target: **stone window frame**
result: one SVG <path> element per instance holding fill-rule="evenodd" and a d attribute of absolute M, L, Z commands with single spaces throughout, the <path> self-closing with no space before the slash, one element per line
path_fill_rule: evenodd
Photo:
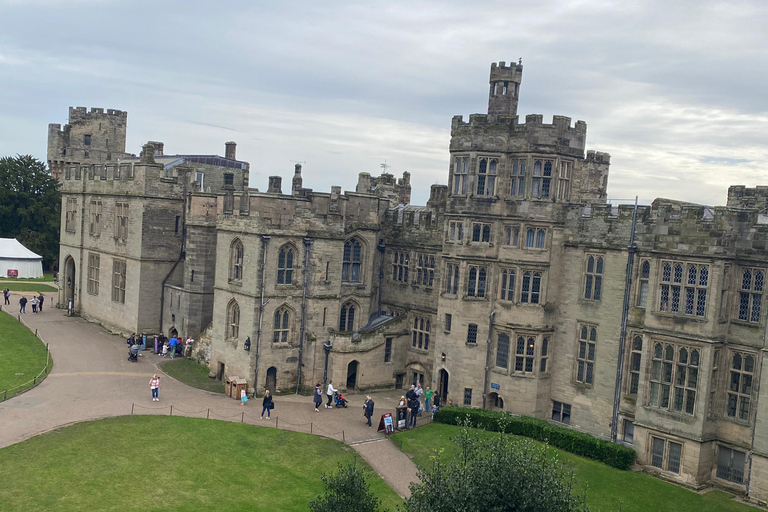
<path fill-rule="evenodd" d="M 480 264 L 473 264 L 468 266 L 466 293 L 465 298 L 488 299 L 488 285 L 491 280 L 490 271 L 490 267 Z"/>
<path fill-rule="evenodd" d="M 464 407 L 465 406 L 471 407 L 472 403 L 473 388 L 464 388 L 463 403 Z"/>
<path fill-rule="evenodd" d="M 458 293 L 460 282 L 460 262 L 448 262 L 446 265 L 446 284 L 445 293 L 451 295 L 458 295 Z"/>
<path fill-rule="evenodd" d="M 448 313 L 445 313 L 444 320 L 444 329 L 443 327 L 444 332 L 449 333 L 451 332 L 452 324 L 452 314 Z"/>
<path fill-rule="evenodd" d="M 718 443 L 717 446 L 718 449 L 715 464 L 716 466 L 715 477 L 722 480 L 743 485 L 745 482 L 747 463 L 747 452 L 729 447 Z M 742 458 L 742 468 L 740 471 L 734 468 L 734 459 Z M 741 457 L 735 455 L 740 453 Z"/>
<path fill-rule="evenodd" d="M 392 358 L 393 338 L 391 337 L 385 338 L 384 353 L 384 363 L 392 363 Z"/>
<path fill-rule="evenodd" d="M 573 161 L 564 160 L 560 160 L 557 164 L 558 171 L 556 197 L 559 201 L 569 201 L 571 196 L 571 180 L 573 165 Z"/>
<path fill-rule="evenodd" d="M 77 198 L 73 197 L 68 197 L 66 203 L 65 226 L 65 231 L 69 233 L 76 233 L 76 224 L 78 206 L 78 202 Z"/>
<path fill-rule="evenodd" d="M 683 462 L 684 457 L 683 453 L 685 444 L 665 437 L 654 434 L 649 434 L 648 451 L 650 466 L 679 475 Z M 676 454 L 672 452 L 676 446 Z"/>
<path fill-rule="evenodd" d="M 762 302 L 765 286 L 766 269 L 761 268 L 751 267 L 741 268 L 741 278 L 738 293 L 739 300 L 736 306 L 736 317 L 739 322 L 743 322 L 755 325 L 760 325 L 762 316 Z"/>
<path fill-rule="evenodd" d="M 243 279 L 244 265 L 244 245 L 240 238 L 237 237 L 232 240 L 230 246 L 229 270 L 228 283 L 241 283 Z"/>
<path fill-rule="evenodd" d="M 622 421 L 622 442 L 626 444 L 633 445 L 634 443 L 634 421 L 625 417 Z"/>
<path fill-rule="evenodd" d="M 100 261 L 100 255 L 96 253 L 89 253 L 88 258 L 88 271 L 87 292 L 91 295 L 98 296 L 99 292 L 99 283 Z"/>
<path fill-rule="evenodd" d="M 452 186 L 451 195 L 458 196 L 466 196 L 467 194 L 468 181 L 470 158 L 470 154 L 464 155 L 454 155 L 451 177 L 450 177 Z"/>
<path fill-rule="evenodd" d="M 128 234 L 129 202 L 117 202 L 115 205 L 115 239 L 120 242 L 125 243 L 127 239 Z"/>
<path fill-rule="evenodd" d="M 530 199 L 551 200 L 553 196 L 552 182 L 556 159 L 544 157 L 534 157 L 533 161 Z"/>
<path fill-rule="evenodd" d="M 412 348 L 427 351 L 429 350 L 430 337 L 432 324 L 430 316 L 414 315 L 413 319 L 414 319 L 411 331 L 412 335 Z"/>
<path fill-rule="evenodd" d="M 549 346 L 551 338 L 551 335 L 543 335 L 542 338 L 539 351 L 539 375 L 549 373 Z"/>
<path fill-rule="evenodd" d="M 339 331 L 344 332 L 354 332 L 358 315 L 356 314 L 360 307 L 356 301 L 350 299 L 344 302 L 340 308 L 339 319 Z"/>
<path fill-rule="evenodd" d="M 477 339 L 479 331 L 478 325 L 473 323 L 469 323 L 467 329 L 467 337 L 466 342 L 467 344 L 476 345 L 477 343 Z"/>
<path fill-rule="evenodd" d="M 515 342 L 513 355 L 514 357 L 514 365 L 510 372 L 517 375 L 534 375 L 537 368 L 536 364 L 537 336 L 533 334 L 515 333 Z"/>
<path fill-rule="evenodd" d="M 125 303 L 126 278 L 127 274 L 127 266 L 125 260 L 114 259 L 113 262 L 112 296 L 112 301 L 123 304 Z"/>
<path fill-rule="evenodd" d="M 297 270 L 295 263 L 298 254 L 298 250 L 294 243 L 288 242 L 279 248 L 278 253 L 277 263 L 276 282 L 277 286 L 290 286 L 294 284 L 293 279 L 293 275 Z"/>
<path fill-rule="evenodd" d="M 520 246 L 521 229 L 521 225 L 517 224 L 512 225 L 504 225 L 504 241 L 503 245 L 506 247 L 511 247 L 515 248 Z"/>
<path fill-rule="evenodd" d="M 472 222 L 472 230 L 470 236 L 470 243 L 474 244 L 477 243 L 482 243 L 489 244 L 493 242 L 493 226 L 491 223 L 479 222 Z"/>
<path fill-rule="evenodd" d="M 711 264 L 691 261 L 669 260 L 662 260 L 659 269 L 659 300 L 657 304 L 659 313 L 685 317 L 707 319 L 707 312 Z M 690 274 L 693 268 L 694 273 Z"/>
<path fill-rule="evenodd" d="M 525 238 L 524 242 L 521 238 L 521 247 L 527 250 L 539 250 L 544 251 L 547 249 L 548 233 L 548 229 L 545 227 L 534 225 L 526 225 L 524 228 Z M 522 236 L 523 231 L 521 231 Z"/>
<path fill-rule="evenodd" d="M 427 288 L 432 288 L 434 284 L 435 264 L 435 255 L 430 253 L 418 253 L 416 260 L 415 258 L 416 267 L 416 271 L 414 272 L 415 280 L 413 284 L 426 287 Z"/>
<path fill-rule="evenodd" d="M 544 303 L 545 279 L 545 271 L 532 269 L 519 268 L 520 282 L 520 290 L 517 295 L 519 299 L 519 304 L 534 305 L 539 305 Z"/>
<path fill-rule="evenodd" d="M 227 306 L 227 310 L 225 332 L 225 339 L 235 339 L 239 338 L 239 332 L 240 316 L 241 314 L 239 305 L 236 299 L 231 299 Z"/>
<path fill-rule="evenodd" d="M 294 316 L 294 311 L 290 306 L 283 304 L 274 311 L 273 318 L 273 343 L 290 343 L 292 340 L 292 328 Z"/>
<path fill-rule="evenodd" d="M 410 261 L 410 251 L 398 250 L 392 251 L 392 272 L 391 277 L 392 281 L 396 282 L 409 283 Z"/>
<path fill-rule="evenodd" d="M 605 255 L 598 253 L 586 253 L 584 261 L 584 281 L 583 292 L 581 298 L 585 300 L 596 301 L 600 301 L 602 296 L 602 284 L 605 268 Z"/>
<path fill-rule="evenodd" d="M 482 155 L 477 157 L 477 161 L 476 170 L 477 178 L 475 190 L 478 197 L 494 197 L 496 190 L 496 180 L 499 174 L 500 160 L 500 156 L 496 155 Z"/>
<path fill-rule="evenodd" d="M 505 301 L 514 302 L 516 294 L 516 289 L 517 281 L 516 283 L 517 269 L 514 267 L 508 267 L 502 269 L 500 273 L 499 295 L 499 299 Z"/>
<path fill-rule="evenodd" d="M 89 207 L 90 217 L 89 232 L 90 236 L 96 237 L 100 237 L 101 229 L 102 203 L 101 199 L 91 199 Z"/>
<path fill-rule="evenodd" d="M 514 159 L 511 164 L 511 168 L 510 177 L 511 181 L 510 188 L 510 197 L 515 198 L 524 198 L 526 191 L 526 171 L 527 159 Z"/>
<path fill-rule="evenodd" d="M 650 290 L 649 281 L 650 283 L 651 265 L 651 259 L 641 259 L 638 269 L 638 281 L 636 303 L 636 307 L 645 309 L 647 307 L 647 303 Z"/>
<path fill-rule="evenodd" d="M 551 420 L 560 423 L 567 424 L 571 424 L 572 408 L 571 404 L 567 404 L 563 402 L 552 400 L 552 409 Z"/>
<path fill-rule="evenodd" d="M 574 382 L 586 386 L 594 387 L 596 356 L 596 349 L 598 341 L 598 335 L 597 333 L 598 325 L 593 323 L 579 322 L 577 329 L 577 338 L 575 358 L 574 377 Z"/>
<path fill-rule="evenodd" d="M 756 369 L 757 355 L 748 352 L 733 350 L 730 353 L 728 372 L 729 378 L 726 393 L 726 411 L 725 418 L 749 425 L 752 410 L 754 390 L 754 381 L 756 377 Z M 751 360 L 751 371 L 748 367 L 748 360 Z"/>
<path fill-rule="evenodd" d="M 512 333 L 504 331 L 498 331 L 496 338 L 495 362 L 494 366 L 508 372 L 509 366 L 509 355 L 511 344 Z"/>
<path fill-rule="evenodd" d="M 449 243 L 463 243 L 463 233 L 464 221 L 449 221 L 448 226 L 448 233 L 447 238 Z"/>
<path fill-rule="evenodd" d="M 635 334 L 631 339 L 631 344 L 627 356 L 627 373 L 629 377 L 627 381 L 627 387 L 626 391 L 629 396 L 638 396 L 639 386 L 641 374 L 641 367 L 643 348 L 644 343 L 643 336 L 639 334 Z"/>
<path fill-rule="evenodd" d="M 696 401 L 699 388 L 699 373 L 701 369 L 702 355 L 702 349 L 694 345 L 673 343 L 656 339 L 651 345 L 651 372 L 649 378 L 649 384 L 647 406 L 674 414 L 678 414 L 695 417 L 696 413 Z M 676 409 L 678 393 L 680 393 L 680 410 Z"/>
<path fill-rule="evenodd" d="M 363 263 L 365 251 L 364 243 L 362 237 L 354 236 L 346 240 L 343 246 L 342 269 L 342 282 L 347 283 L 363 283 Z"/>

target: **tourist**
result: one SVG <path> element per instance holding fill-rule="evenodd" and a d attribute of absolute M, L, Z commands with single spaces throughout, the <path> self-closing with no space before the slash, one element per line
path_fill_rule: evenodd
<path fill-rule="evenodd" d="M 315 392 L 313 397 L 313 401 L 315 406 L 315 411 L 319 413 L 319 407 L 322 403 L 322 389 L 320 383 L 316 384 Z"/>
<path fill-rule="evenodd" d="M 428 412 L 432 411 L 431 410 L 431 400 L 434 393 L 429 386 L 427 388 L 424 394 L 425 398 L 425 410 Z"/>
<path fill-rule="evenodd" d="M 162 331 L 158 337 L 158 340 L 160 349 L 160 353 L 159 351 L 158 354 L 162 353 L 163 349 L 164 346 L 167 340 L 167 339 L 163 332 Z"/>
<path fill-rule="evenodd" d="M 266 412 L 268 421 L 270 419 L 270 415 L 271 411 L 274 406 L 273 399 L 271 395 L 270 390 L 266 389 L 262 404 L 263 406 L 261 414 L 261 419 L 264 420 L 264 413 Z"/>
<path fill-rule="evenodd" d="M 439 410 L 441 403 L 441 398 L 438 392 L 435 392 L 433 396 L 433 404 L 432 413 L 437 412 L 437 410 Z"/>
<path fill-rule="evenodd" d="M 43 305 L 45 298 L 43 294 L 41 293 L 38 298 L 38 312 L 41 313 L 42 313 L 43 309 Z"/>
<path fill-rule="evenodd" d="M 30 302 L 32 309 L 33 314 L 37 313 L 37 310 L 38 300 L 36 296 L 33 296 Z"/>
<path fill-rule="evenodd" d="M 26 298 L 22 296 L 19 301 L 20 309 L 20 313 L 26 314 L 25 313 L 25 308 L 27 303 L 27 299 Z"/>
<path fill-rule="evenodd" d="M 180 344 L 178 340 L 175 336 L 170 339 L 170 340 L 168 344 L 168 349 L 170 352 L 170 358 L 173 359 L 176 351 L 176 347 Z"/>
<path fill-rule="evenodd" d="M 409 427 L 413 429 L 416 425 L 417 417 L 419 413 L 420 407 L 420 403 L 414 391 L 411 398 L 409 398 L 408 405 L 410 412 L 410 416 Z"/>
<path fill-rule="evenodd" d="M 160 379 L 158 375 L 154 374 L 152 378 L 151 378 L 149 382 L 152 395 L 152 401 L 159 401 L 159 396 Z"/>
<path fill-rule="evenodd" d="M 326 395 L 327 393 L 327 404 L 324 406 L 327 408 L 331 408 L 333 399 L 333 395 L 335 391 L 337 391 L 332 385 L 332 381 L 329 381 L 327 388 Z"/>
<path fill-rule="evenodd" d="M 241 388 L 240 393 L 241 405 L 245 405 L 248 399 L 247 396 L 246 390 L 243 388 Z"/>
<path fill-rule="evenodd" d="M 169 347 L 168 342 L 166 342 L 163 344 L 162 353 L 162 357 L 166 357 L 168 353 L 168 349 Z"/>
<path fill-rule="evenodd" d="M 6 305 L 10 305 L 10 291 L 7 287 L 4 291 L 4 304 Z"/>
<path fill-rule="evenodd" d="M 136 336 L 136 332 L 132 334 L 132 339 L 134 340 L 134 344 L 138 345 L 138 356 L 142 356 L 142 349 L 144 348 L 141 342 L 141 338 Z"/>
<path fill-rule="evenodd" d="M 371 417 L 373 416 L 374 408 L 374 402 L 370 396 L 366 396 L 365 402 L 363 406 L 364 410 L 364 415 L 367 419 L 367 425 L 372 428 Z"/>
<path fill-rule="evenodd" d="M 421 415 L 421 398 L 423 394 L 423 389 L 421 385 L 421 381 L 416 384 L 415 391 L 416 395 L 420 405 L 418 414 Z"/>
<path fill-rule="evenodd" d="M 191 345 L 194 343 L 194 339 L 190 336 L 187 337 L 185 344 L 184 357 L 188 357 L 191 349 Z"/>

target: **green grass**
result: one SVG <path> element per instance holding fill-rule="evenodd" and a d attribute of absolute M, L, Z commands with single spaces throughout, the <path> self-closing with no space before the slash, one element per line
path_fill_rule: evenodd
<path fill-rule="evenodd" d="M 5 397 L 4 390 L 10 390 L 7 395 L 9 397 L 33 386 L 33 379 L 44 369 L 47 359 L 47 353 L 45 345 L 30 331 L 13 317 L 3 312 L 0 316 L 0 401 Z"/>
<path fill-rule="evenodd" d="M 45 272 L 42 277 L 34 278 L 18 278 L 4 277 L 0 278 L 0 282 L 9 281 L 32 282 L 52 282 L 54 281 L 53 277 L 53 273 L 49 272 Z"/>
<path fill-rule="evenodd" d="M 621 506 L 622 512 L 755 512 L 759 510 L 731 499 L 731 495 L 718 491 L 711 491 L 702 495 L 643 473 L 619 470 L 598 462 L 577 456 L 554 448 L 550 448 L 568 468 L 574 471 L 577 481 L 577 493 L 587 492 L 587 504 L 592 512 L 617 512 Z M 417 466 L 428 466 L 431 457 L 435 455 L 435 450 L 443 450 L 441 457 L 452 456 L 458 449 L 449 439 L 457 435 L 460 427 L 434 423 L 429 425 L 393 435 L 392 439 L 403 451 L 411 455 Z M 482 436 L 499 436 L 497 432 L 477 431 Z"/>
<path fill-rule="evenodd" d="M 34 292 L 38 293 L 45 292 L 57 292 L 58 288 L 45 284 L 30 282 L 19 281 L 17 282 L 6 282 L 8 281 L 0 283 L 0 289 L 8 289 L 13 292 L 27 292 L 31 293 Z M 15 297 L 11 297 L 12 305 L 18 305 L 18 299 L 21 298 L 17 296 Z"/>
<path fill-rule="evenodd" d="M 216 379 L 212 379 L 208 377 L 210 370 L 207 366 L 198 363 L 191 359 L 187 359 L 177 356 L 176 359 L 167 361 L 162 363 L 161 367 L 168 375 L 181 382 L 195 388 L 218 393 L 224 393 L 225 389 L 224 383 Z"/>
<path fill-rule="evenodd" d="M 71 425 L 0 450 L 0 474 L 4 476 L 0 489 L 0 508 L 4 511 L 158 511 L 162 510 L 307 511 L 309 502 L 323 492 L 320 474 L 335 472 L 339 462 L 349 461 L 358 456 L 353 450 L 340 442 L 295 432 L 213 420 L 163 416 L 127 416 Z M 375 473 L 371 473 L 371 489 L 391 511 L 403 501 Z M 360 459 L 359 464 L 370 471 L 366 463 Z"/>

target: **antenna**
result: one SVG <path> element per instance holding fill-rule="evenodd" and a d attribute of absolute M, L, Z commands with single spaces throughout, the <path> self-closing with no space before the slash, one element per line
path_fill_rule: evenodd
<path fill-rule="evenodd" d="M 384 171 L 386 173 L 387 171 L 391 166 L 387 164 L 386 158 L 384 162 L 385 163 L 381 163 L 380 166 Z"/>
<path fill-rule="evenodd" d="M 305 165 L 306 163 L 306 161 L 300 161 L 288 160 L 291 162 L 297 164 L 301 164 Z"/>

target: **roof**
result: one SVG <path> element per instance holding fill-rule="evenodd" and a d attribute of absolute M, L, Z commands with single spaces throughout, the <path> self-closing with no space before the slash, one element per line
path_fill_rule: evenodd
<path fill-rule="evenodd" d="M 25 247 L 14 238 L 0 238 L 0 259 L 32 260 L 42 260 L 41 256 L 36 254 Z"/>
<path fill-rule="evenodd" d="M 181 165 L 187 163 L 191 164 L 193 163 L 204 164 L 218 167 L 245 170 L 247 166 L 247 162 L 230 159 L 216 155 L 175 155 L 154 155 L 155 162 L 163 165 L 166 170 L 177 165 Z M 141 157 L 124 157 L 119 160 L 124 163 L 133 162 L 139 162 Z"/>

